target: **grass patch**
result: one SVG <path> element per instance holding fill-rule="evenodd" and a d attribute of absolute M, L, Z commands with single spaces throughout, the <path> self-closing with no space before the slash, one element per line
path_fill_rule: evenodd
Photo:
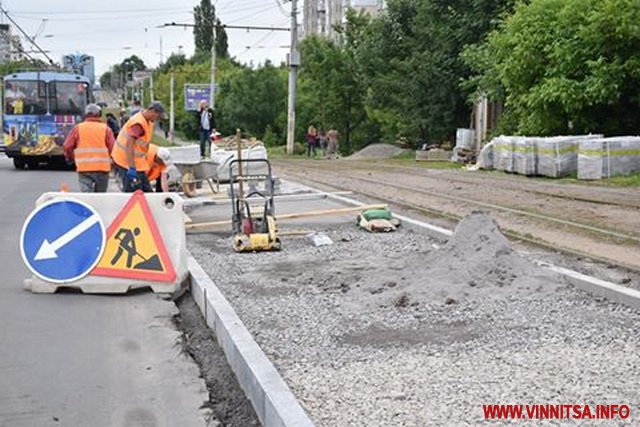
<path fill-rule="evenodd" d="M 640 186 L 640 173 L 630 175 L 626 176 L 618 176 L 602 180 L 601 184 L 607 186 L 629 187 Z"/>
<path fill-rule="evenodd" d="M 415 161 L 415 153 L 410 153 L 411 157 L 405 157 L 404 153 L 399 156 L 391 159 L 377 160 L 369 160 L 369 162 L 379 164 L 388 165 L 407 166 L 428 169 L 460 169 L 464 167 L 462 164 L 449 161 Z"/>
<path fill-rule="evenodd" d="M 577 173 L 574 173 L 567 177 L 559 178 L 537 177 L 533 179 L 563 184 L 576 184 L 585 186 L 602 187 L 636 187 L 640 186 L 640 173 L 633 174 L 625 176 L 616 176 L 609 178 L 599 180 L 589 181 L 581 180 L 577 179 Z"/>
<path fill-rule="evenodd" d="M 287 154 L 286 149 L 286 145 L 283 145 L 267 147 L 267 150 L 269 158 L 274 160 L 283 159 L 323 159 L 322 151 L 319 149 L 316 150 L 316 155 L 312 157 L 307 157 L 306 154 L 306 146 L 302 146 L 301 144 L 297 143 L 298 147 L 297 148 L 299 154 L 295 154 L 291 155 Z M 300 153 L 301 147 L 305 150 L 304 152 Z"/>
<path fill-rule="evenodd" d="M 154 133 L 152 141 L 152 143 L 157 145 L 159 146 L 168 147 L 172 147 L 177 145 L 173 143 L 172 143 L 167 139 L 161 136 L 157 133 Z"/>

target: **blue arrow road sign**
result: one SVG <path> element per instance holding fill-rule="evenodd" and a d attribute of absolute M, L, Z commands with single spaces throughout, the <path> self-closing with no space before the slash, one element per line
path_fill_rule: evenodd
<path fill-rule="evenodd" d="M 105 246 L 105 229 L 99 214 L 90 206 L 80 201 L 69 199 L 59 199 L 43 204 L 34 210 L 27 219 L 23 227 L 20 245 L 23 259 L 28 268 L 37 276 L 46 281 L 57 283 L 66 283 L 79 280 L 90 272 L 100 260 Z"/>

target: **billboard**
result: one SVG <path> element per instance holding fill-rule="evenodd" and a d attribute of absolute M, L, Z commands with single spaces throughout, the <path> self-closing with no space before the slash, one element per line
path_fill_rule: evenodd
<path fill-rule="evenodd" d="M 209 103 L 210 99 L 210 84 L 188 84 L 188 83 L 184 85 L 184 105 L 185 111 L 197 111 L 198 109 L 199 103 L 203 100 Z"/>

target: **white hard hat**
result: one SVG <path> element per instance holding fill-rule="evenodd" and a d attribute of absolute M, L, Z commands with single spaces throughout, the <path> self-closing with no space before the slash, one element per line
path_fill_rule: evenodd
<path fill-rule="evenodd" d="M 170 161 L 171 153 L 170 155 L 170 150 L 164 147 L 159 147 L 157 153 L 157 157 L 163 161 L 164 163 L 168 163 Z"/>

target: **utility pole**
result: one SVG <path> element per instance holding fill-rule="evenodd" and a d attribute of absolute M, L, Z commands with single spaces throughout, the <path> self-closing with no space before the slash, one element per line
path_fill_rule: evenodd
<path fill-rule="evenodd" d="M 174 105 L 174 74 L 172 71 L 170 79 L 170 123 L 169 138 L 171 143 L 173 143 L 174 139 L 175 122 Z"/>
<path fill-rule="evenodd" d="M 215 111 L 215 86 L 217 66 L 216 62 L 217 58 L 216 45 L 216 19 L 214 14 L 212 25 L 212 35 L 211 58 L 210 83 L 210 100 L 209 104 L 211 108 Z"/>
<path fill-rule="evenodd" d="M 289 77 L 288 110 L 287 139 L 287 154 L 293 154 L 295 139 L 295 113 L 296 91 L 297 68 L 300 64 L 300 59 L 298 50 L 297 23 L 297 0 L 292 0 L 291 5 L 291 48 L 289 56 L 289 64 L 290 68 Z"/>
<path fill-rule="evenodd" d="M 155 101 L 154 90 L 153 69 L 150 75 L 150 102 L 154 102 Z"/>

